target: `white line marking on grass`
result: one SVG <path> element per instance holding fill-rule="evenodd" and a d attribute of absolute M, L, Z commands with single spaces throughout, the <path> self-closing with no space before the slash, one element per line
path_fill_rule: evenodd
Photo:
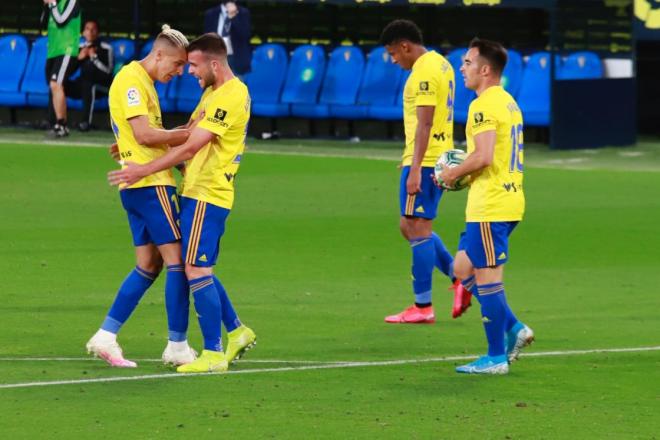
<path fill-rule="evenodd" d="M 332 364 L 321 364 L 273 368 L 262 368 L 258 369 L 230 371 L 223 373 L 200 373 L 194 374 L 174 373 L 128 376 L 88 379 L 31 382 L 8 384 L 0 384 L 0 389 L 36 387 L 47 386 L 114 382 L 156 379 L 167 379 L 183 377 L 194 377 L 216 375 L 254 374 L 263 373 L 297 371 L 349 368 L 386 366 L 427 363 L 460 361 L 474 359 L 477 355 L 458 355 L 421 359 L 412 359 L 377 361 L 350 361 L 344 362 L 338 361 Z M 625 353 L 656 351 L 660 351 L 660 346 L 649 346 L 651 347 L 596 349 L 559 351 L 538 352 L 523 354 L 522 357 L 572 356 L 590 354 Z"/>
<path fill-rule="evenodd" d="M 0 362 L 29 362 L 33 361 L 40 362 L 76 362 L 80 361 L 85 362 L 93 361 L 94 362 L 106 362 L 101 359 L 90 356 L 88 357 L 0 357 Z M 238 363 L 257 363 L 302 364 L 342 364 L 348 361 L 324 361 L 302 360 L 265 359 L 240 359 L 235 361 Z M 149 363 L 163 363 L 162 359 L 132 358 L 130 359 L 138 363 L 144 362 Z"/>

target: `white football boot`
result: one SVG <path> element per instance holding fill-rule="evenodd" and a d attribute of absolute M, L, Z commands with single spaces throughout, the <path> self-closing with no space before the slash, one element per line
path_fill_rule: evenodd
<path fill-rule="evenodd" d="M 169 341 L 162 355 L 162 359 L 164 363 L 169 365 L 178 366 L 190 363 L 197 359 L 197 352 L 189 346 L 187 340 L 185 341 L 177 342 Z"/>
<path fill-rule="evenodd" d="M 138 366 L 135 362 L 125 359 L 121 348 L 116 340 L 116 335 L 110 332 L 100 329 L 93 336 L 87 343 L 86 346 L 87 352 L 106 361 L 111 367 L 128 368 L 134 368 Z"/>

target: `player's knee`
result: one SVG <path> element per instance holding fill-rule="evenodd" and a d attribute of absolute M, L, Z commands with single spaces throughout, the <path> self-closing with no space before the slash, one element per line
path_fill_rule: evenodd
<path fill-rule="evenodd" d="M 456 257 L 454 261 L 454 265 L 453 270 L 456 277 L 462 280 L 468 278 L 473 275 L 473 267 L 471 263 L 467 257 L 464 253 L 459 252 Z"/>
<path fill-rule="evenodd" d="M 206 267 L 194 266 L 187 263 L 185 269 L 186 276 L 188 280 L 193 280 L 205 276 L 209 276 L 213 274 L 211 267 Z"/>

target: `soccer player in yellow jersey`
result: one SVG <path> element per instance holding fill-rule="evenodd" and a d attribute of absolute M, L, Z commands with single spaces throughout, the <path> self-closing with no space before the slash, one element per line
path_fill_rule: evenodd
<path fill-rule="evenodd" d="M 106 360 L 110 365 L 120 367 L 136 367 L 135 363 L 124 358 L 115 336 L 136 307 L 140 299 L 158 275 L 164 261 L 167 266 L 165 293 L 168 318 L 169 342 L 163 354 L 164 361 L 179 364 L 190 362 L 195 359 L 194 351 L 189 347 L 186 338 L 188 319 L 188 286 L 182 262 L 177 199 L 174 176 L 169 168 L 120 188 L 120 197 L 127 214 L 135 248 L 136 266 L 122 284 L 102 326 L 87 344 L 87 350 Z M 182 73 L 186 60 L 187 38 L 179 32 L 165 25 L 155 41 L 151 52 L 143 60 L 132 62 L 121 69 L 110 87 L 109 98 L 111 122 L 120 158 L 138 163 L 145 163 L 164 155 L 170 146 L 182 144 L 189 137 L 189 129 L 163 130 L 158 98 L 154 85 L 155 80 L 165 82 Z"/>
<path fill-rule="evenodd" d="M 433 232 L 432 227 L 442 192 L 432 181 L 433 169 L 438 157 L 445 151 L 453 148 L 453 129 L 454 73 L 452 66 L 444 57 L 434 51 L 428 51 L 424 46 L 421 32 L 414 22 L 406 20 L 395 20 L 386 26 L 381 35 L 381 41 L 394 62 L 411 73 L 405 85 L 403 104 L 405 135 L 405 145 L 401 165 L 400 193 L 400 229 L 405 239 L 409 241 L 412 252 L 412 267 L 413 289 L 415 297 L 414 305 L 397 314 L 385 317 L 387 323 L 434 323 L 435 318 L 432 302 L 432 275 L 435 265 L 455 283 L 455 288 L 462 289 L 461 284 L 455 281 L 453 273 L 453 259 L 438 235 Z M 454 316 L 460 315 L 460 310 Z"/>
<path fill-rule="evenodd" d="M 242 325 L 229 333 L 227 351 L 223 354 L 221 340 L 221 325 L 223 308 L 221 286 L 213 276 L 213 269 L 219 253 L 219 241 L 224 232 L 226 219 L 234 202 L 234 180 L 239 167 L 245 144 L 245 139 L 250 113 L 250 99 L 247 88 L 232 72 L 227 61 L 227 49 L 222 38 L 212 32 L 193 41 L 188 48 L 188 60 L 190 64 L 190 73 L 198 78 L 201 86 L 207 89 L 193 115 L 201 118 L 184 144 L 171 150 L 163 156 L 143 165 L 128 163 L 125 169 L 108 173 L 111 184 L 131 184 L 183 161 L 187 161 L 181 200 L 181 228 L 183 236 L 183 254 L 185 258 L 185 270 L 193 296 L 204 340 L 204 351 L 196 361 L 179 367 L 178 372 L 194 372 L 225 371 L 230 362 L 255 343 L 256 337 L 253 331 Z"/>
<path fill-rule="evenodd" d="M 472 374 L 506 374 L 509 370 L 509 363 L 517 358 L 521 349 L 532 342 L 534 338 L 532 330 L 517 319 L 507 304 L 503 283 L 504 265 L 508 259 L 508 237 L 523 217 L 525 202 L 523 188 L 523 117 L 517 104 L 501 85 L 501 76 L 507 61 L 507 52 L 501 44 L 491 41 L 475 39 L 471 43 L 464 59 L 461 70 L 467 88 L 475 91 L 478 97 L 470 104 L 466 129 L 468 155 L 464 162 L 455 168 L 445 168 L 439 178 L 450 188 L 458 177 L 472 175 L 466 210 L 466 228 L 462 234 L 454 264 L 455 275 L 463 280 L 464 287 L 475 295 L 480 303 L 484 327 L 488 343 L 488 353 L 474 362 L 458 367 L 457 372 Z"/>

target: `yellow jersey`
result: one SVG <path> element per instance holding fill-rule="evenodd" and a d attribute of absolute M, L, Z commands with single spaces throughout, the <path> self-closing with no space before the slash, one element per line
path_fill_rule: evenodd
<path fill-rule="evenodd" d="M 415 147 L 415 137 L 418 124 L 417 111 L 417 106 L 431 106 L 435 107 L 433 122 L 425 155 L 421 166 L 434 166 L 439 156 L 445 151 L 453 148 L 453 115 L 455 83 L 454 71 L 450 63 L 441 55 L 434 51 L 429 51 L 417 59 L 406 82 L 403 93 L 403 115 L 406 143 L 402 158 L 402 166 L 412 165 Z"/>
<path fill-rule="evenodd" d="M 141 164 L 147 163 L 164 155 L 168 149 L 168 145 L 146 146 L 139 144 L 135 139 L 129 119 L 138 116 L 147 115 L 151 127 L 159 129 L 163 128 L 158 96 L 153 81 L 138 61 L 134 61 L 120 69 L 112 83 L 109 92 L 109 105 L 111 124 L 118 146 L 121 159 Z M 150 175 L 133 184 L 128 188 L 136 188 L 159 185 L 176 186 L 172 171 L 168 169 Z M 121 190 L 127 186 L 120 186 Z"/>
<path fill-rule="evenodd" d="M 496 131 L 496 140 L 493 163 L 474 176 L 469 191 L 466 212 L 466 222 L 484 222 L 517 221 L 522 220 L 525 206 L 523 187 L 523 120 L 521 111 L 512 96 L 501 86 L 494 86 L 487 89 L 470 104 L 466 127 L 467 149 L 468 155 L 475 150 L 474 137 L 478 134 L 489 131 Z"/>
<path fill-rule="evenodd" d="M 214 90 L 210 87 L 206 89 L 191 117 L 195 120 L 203 111 L 203 117 L 197 126 L 214 134 L 213 140 L 196 153 L 186 164 L 182 195 L 228 209 L 232 208 L 234 197 L 234 180 L 238 170 L 245 145 L 245 141 L 250 113 L 250 99 L 247 87 L 237 78 L 233 78 Z"/>

